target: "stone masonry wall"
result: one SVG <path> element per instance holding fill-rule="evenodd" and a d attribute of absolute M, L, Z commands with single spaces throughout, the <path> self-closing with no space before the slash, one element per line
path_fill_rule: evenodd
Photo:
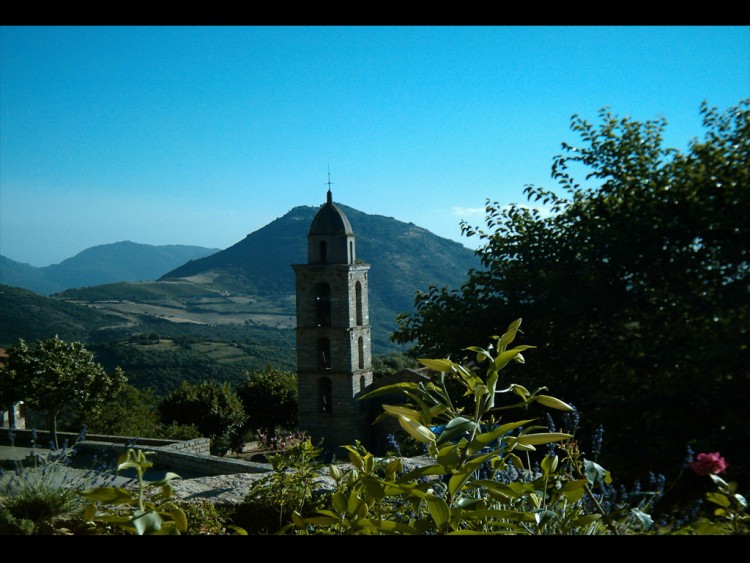
<path fill-rule="evenodd" d="M 155 468 L 180 474 L 182 472 L 189 476 L 198 475 L 219 475 L 241 473 L 263 473 L 272 471 L 271 465 L 243 460 L 210 455 L 210 438 L 200 438 L 182 441 L 158 439 L 138 438 L 135 442 L 135 448 L 155 452 L 148 459 L 154 462 Z M 75 445 L 76 450 L 82 453 L 104 454 L 113 458 L 125 452 L 132 438 L 118 436 L 88 435 L 84 441 L 76 442 L 79 436 L 72 433 L 58 432 L 58 444 L 61 445 L 66 438 L 70 446 Z M 30 447 L 32 430 L 14 429 L 15 445 L 21 447 Z M 49 449 L 49 433 L 45 431 L 37 431 L 37 445 L 44 450 Z"/>

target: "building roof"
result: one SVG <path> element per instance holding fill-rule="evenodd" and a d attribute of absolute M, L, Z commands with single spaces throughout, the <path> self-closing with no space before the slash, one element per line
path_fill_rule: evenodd
<path fill-rule="evenodd" d="M 353 235 L 353 231 L 349 222 L 345 214 L 333 203 L 331 190 L 329 189 L 327 195 L 327 201 L 316 214 L 311 224 L 308 236 Z"/>

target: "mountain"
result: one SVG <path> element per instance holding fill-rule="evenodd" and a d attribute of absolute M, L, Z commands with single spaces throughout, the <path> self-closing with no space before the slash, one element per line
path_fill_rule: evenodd
<path fill-rule="evenodd" d="M 210 378 L 238 383 L 246 370 L 262 369 L 270 365 L 283 369 L 295 369 L 296 296 L 293 264 L 307 263 L 307 234 L 318 207 L 299 206 L 226 249 L 191 258 L 150 281 L 122 281 L 70 288 L 45 296 L 0 284 L 0 346 L 11 346 L 21 337 L 28 341 L 55 336 L 85 342 L 108 371 L 120 365 L 136 387 L 152 387 L 162 395 L 182 381 L 198 382 Z M 339 203 L 355 233 L 357 258 L 370 265 L 368 283 L 373 356 L 403 350 L 388 338 L 398 327 L 397 314 L 413 312 L 415 291 L 427 291 L 431 285 L 458 289 L 468 277 L 469 269 L 481 267 L 478 256 L 460 243 L 439 237 L 418 226 L 379 215 L 369 215 Z M 110 264 L 110 277 L 122 277 L 128 272 L 129 261 L 144 261 L 137 244 L 119 243 L 85 250 L 80 256 L 100 256 L 92 261 L 103 267 Z M 106 250 L 119 251 L 118 260 L 107 256 Z"/>
<path fill-rule="evenodd" d="M 16 343 L 20 337 L 30 343 L 36 340 L 46 339 L 58 335 L 61 339 L 69 341 L 89 341 L 92 333 L 106 327 L 113 327 L 124 324 L 123 317 L 112 313 L 40 295 L 32 291 L 16 287 L 0 285 L 0 346 L 9 346 Z"/>
<path fill-rule="evenodd" d="M 0 284 L 27 289 L 43 295 L 49 295 L 70 288 L 92 286 L 116 282 L 126 282 L 146 280 L 154 280 L 165 273 L 190 260 L 207 256 L 219 250 L 190 245 L 173 245 L 155 246 L 125 241 L 92 247 L 58 264 L 38 268 L 0 256 Z"/>
<path fill-rule="evenodd" d="M 73 302 L 52 296 L 48 297 L 20 288 L 0 285 L 0 348 L 8 348 L 22 339 L 29 343 L 57 336 L 66 341 L 81 341 L 109 373 L 118 366 L 124 370 L 131 384 L 139 388 L 150 388 L 162 397 L 184 381 L 196 384 L 208 379 L 237 384 L 244 381 L 245 372 L 264 369 L 269 365 L 286 370 L 295 370 L 294 334 L 291 328 L 234 324 L 213 325 L 201 322 L 177 322 L 152 314 L 139 312 L 138 305 L 131 302 L 132 310 L 109 310 L 98 303 Z M 101 286 L 127 296 L 130 287 L 142 288 L 146 283 L 121 283 Z"/>
<path fill-rule="evenodd" d="M 385 216 L 367 214 L 342 204 L 336 203 L 349 220 L 356 239 L 357 258 L 371 265 L 369 282 L 370 300 L 386 304 L 390 309 L 408 311 L 412 310 L 415 290 L 426 290 L 430 284 L 458 288 L 467 278 L 469 269 L 481 267 L 479 260 L 472 250 L 457 242 L 434 235 L 426 229 Z M 281 294 L 294 294 L 295 279 L 291 265 L 307 263 L 307 232 L 319 207 L 299 206 L 228 248 L 203 258 L 193 260 L 163 275 L 159 281 L 187 279 L 197 276 L 210 276 L 215 284 L 230 290 L 268 295 Z"/>
<path fill-rule="evenodd" d="M 387 347 L 387 334 L 395 330 L 397 314 L 413 311 L 415 291 L 426 291 L 431 284 L 457 289 L 467 278 L 468 270 L 480 267 L 479 259 L 472 250 L 457 242 L 437 236 L 423 228 L 388 217 L 367 214 L 337 202 L 349 220 L 356 239 L 356 257 L 370 265 L 369 280 L 370 318 L 373 336 L 373 351 Z M 211 280 L 212 284 L 227 290 L 264 296 L 285 296 L 290 304 L 294 303 L 295 279 L 291 264 L 307 263 L 307 234 L 318 207 L 299 206 L 227 249 L 203 258 L 193 260 L 163 275 L 159 281 Z"/>

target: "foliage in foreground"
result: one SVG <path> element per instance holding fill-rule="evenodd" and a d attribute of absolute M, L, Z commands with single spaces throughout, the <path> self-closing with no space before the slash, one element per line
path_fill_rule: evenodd
<path fill-rule="evenodd" d="M 163 479 L 146 484 L 143 478 L 145 472 L 154 465 L 145 457 L 151 453 L 131 448 L 118 458 L 117 471 L 134 469 L 137 476 L 137 491 L 132 491 L 118 486 L 108 486 L 92 488 L 76 491 L 80 496 L 89 501 L 83 512 L 83 520 L 87 522 L 101 522 L 116 526 L 128 533 L 140 535 L 162 535 L 179 534 L 187 531 L 188 525 L 185 513 L 172 499 L 173 493 L 170 481 L 180 476 L 169 471 Z M 148 494 L 152 490 L 157 490 L 156 494 Z"/>
<path fill-rule="evenodd" d="M 369 397 L 398 390 L 407 396 L 406 404 L 384 405 L 384 416 L 396 417 L 404 430 L 427 448 L 430 463 L 406 471 L 401 457 L 376 457 L 359 444 L 346 446 L 353 469 L 345 471 L 332 464 L 328 470 L 337 485 L 325 507 L 310 513 L 294 512 L 293 521 L 298 533 L 427 535 L 488 534 L 537 535 L 621 535 L 675 533 L 749 533 L 744 498 L 735 492 L 736 487 L 711 474 L 720 491 L 707 497 L 722 510 L 698 527 L 672 531 L 655 525 L 650 513 L 659 493 L 643 491 L 619 502 L 612 502 L 612 478 L 609 472 L 582 452 L 571 433 L 552 431 L 536 417 L 509 420 L 507 414 L 516 410 L 528 414 L 535 406 L 574 414 L 574 407 L 546 393 L 544 386 L 532 392 L 520 385 L 501 382 L 501 373 L 512 363 L 525 363 L 522 352 L 535 347 L 524 345 L 508 348 L 518 334 L 521 320 L 517 319 L 489 349 L 469 347 L 477 362 L 468 367 L 446 359 L 420 359 L 421 364 L 434 371 L 430 383 L 400 383 L 369 393 Z M 473 410 L 461 408 L 447 390 L 449 380 L 463 388 L 463 395 L 473 400 Z M 475 368 L 485 363 L 485 376 L 480 376 Z"/>
<path fill-rule="evenodd" d="M 71 470 L 75 447 L 67 447 L 67 443 L 61 450 L 52 450 L 45 454 L 37 453 L 35 440 L 28 459 L 16 461 L 12 470 L 8 471 L 0 470 L 0 534 L 11 535 L 54 534 L 57 527 L 56 520 L 78 516 L 84 504 L 77 492 L 83 488 L 107 485 L 114 477 L 104 466 L 87 470 Z M 11 429 L 9 433 L 12 441 L 13 433 Z"/>
<path fill-rule="evenodd" d="M 687 152 L 664 145 L 666 118 L 642 122 L 601 110 L 598 125 L 573 115 L 570 126 L 577 139 L 563 145 L 552 165 L 553 188 L 526 186 L 527 203 L 487 202 L 485 226 L 462 225 L 463 235 L 479 238 L 478 254 L 484 268 L 470 272 L 459 292 L 433 286 L 416 294 L 414 313 L 400 315 L 394 341 L 403 344 L 413 343 L 422 357 L 461 357 L 465 348 L 497 333 L 497 312 L 526 319 L 540 349 L 520 382 L 530 387 L 547 384 L 561 399 L 572 401 L 595 422 L 594 427 L 582 427 L 582 434 L 591 434 L 600 422 L 608 429 L 608 447 L 602 462 L 630 480 L 645 478 L 649 470 L 665 471 L 689 441 L 696 450 L 719 449 L 734 460 L 736 473 L 750 477 L 750 452 L 746 426 L 735 421 L 748 419 L 746 399 L 750 394 L 750 306 L 750 244 L 750 102 L 749 98 L 722 112 L 703 103 L 700 108 L 705 135 L 686 141 Z"/>

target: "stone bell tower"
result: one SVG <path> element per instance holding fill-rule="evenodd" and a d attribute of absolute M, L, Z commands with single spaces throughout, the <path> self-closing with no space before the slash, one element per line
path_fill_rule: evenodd
<path fill-rule="evenodd" d="M 315 215 L 307 236 L 307 264 L 292 265 L 296 278 L 296 334 L 299 417 L 298 428 L 307 432 L 316 446 L 322 438 L 324 451 L 339 456 L 344 452 L 338 446 L 353 445 L 356 439 L 367 445 L 368 431 L 364 406 L 358 400 L 373 380 L 371 360 L 371 334 L 368 305 L 368 273 L 370 265 L 356 262 L 355 237 L 347 216 L 333 203 L 330 182 L 326 202 Z"/>

